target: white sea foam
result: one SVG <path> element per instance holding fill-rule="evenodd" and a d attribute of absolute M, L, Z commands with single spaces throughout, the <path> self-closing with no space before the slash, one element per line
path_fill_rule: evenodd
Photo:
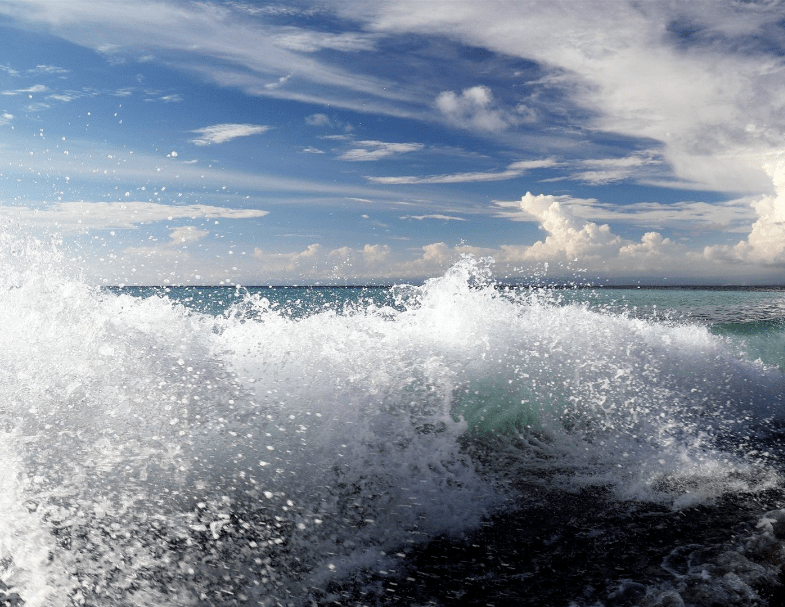
<path fill-rule="evenodd" d="M 4 255 L 11 257 L 0 294 L 3 347 L 0 351 L 0 385 L 3 459 L 0 575 L 28 604 L 65 604 L 82 598 L 105 605 L 129 600 L 170 605 L 215 600 L 229 592 L 257 598 L 301 601 L 360 570 L 394 569 L 408 548 L 441 533 L 457 533 L 476 527 L 484 515 L 515 497 L 516 478 L 535 477 L 571 487 L 594 483 L 609 486 L 619 497 L 663 501 L 678 506 L 712 499 L 723 492 L 759 489 L 775 478 L 762 461 L 744 457 L 744 439 L 782 398 L 781 372 L 736 357 L 725 341 L 696 326 L 671 326 L 552 303 L 547 293 L 511 294 L 494 289 L 484 264 L 470 258 L 421 287 L 400 287 L 396 308 L 366 303 L 339 313 L 332 309 L 295 318 L 256 295 L 222 317 L 195 313 L 161 296 L 143 300 L 96 290 L 60 273 L 48 247 L 5 241 Z"/>

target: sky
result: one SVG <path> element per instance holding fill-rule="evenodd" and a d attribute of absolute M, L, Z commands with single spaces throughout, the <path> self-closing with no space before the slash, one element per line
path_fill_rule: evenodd
<path fill-rule="evenodd" d="M 785 284 L 785 4 L 774 0 L 627 1 L 453 0 L 230 1 L 226 0 L 3 0 L 0 6 L 0 229 L 7 238 L 34 238 L 53 246 L 89 284 L 385 284 L 437 277 L 464 255 L 493 259 L 492 271 L 499 281 L 547 280 L 601 284 Z"/>

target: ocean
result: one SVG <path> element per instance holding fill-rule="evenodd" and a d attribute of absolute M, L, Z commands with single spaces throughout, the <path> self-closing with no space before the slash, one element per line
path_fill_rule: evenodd
<path fill-rule="evenodd" d="M 293 605 L 535 605 L 583 607 L 785 605 L 785 511 L 783 431 L 785 387 L 785 289 L 563 288 L 496 284 L 487 263 L 469 257 L 418 287 L 93 287 L 61 271 L 51 252 L 27 250 L 2 268 L 0 392 L 0 605 Z"/>

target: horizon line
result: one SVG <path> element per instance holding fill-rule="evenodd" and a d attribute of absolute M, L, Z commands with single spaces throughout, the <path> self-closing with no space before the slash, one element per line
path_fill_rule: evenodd
<path fill-rule="evenodd" d="M 494 287 L 509 287 L 571 289 L 658 289 L 662 290 L 673 289 L 704 290 L 785 290 L 785 284 L 698 284 L 694 283 L 662 284 L 634 284 L 628 283 L 620 284 L 544 282 L 513 282 L 495 281 L 488 284 Z M 185 284 L 157 285 L 153 284 L 135 285 L 120 284 L 116 285 L 99 285 L 99 288 L 116 289 L 162 289 L 185 288 L 248 289 L 273 289 L 296 288 L 331 289 L 337 288 L 344 289 L 355 289 L 370 288 L 387 289 L 402 285 L 421 286 L 425 281 L 413 281 L 376 284 L 261 284 L 254 285 L 236 284 Z"/>

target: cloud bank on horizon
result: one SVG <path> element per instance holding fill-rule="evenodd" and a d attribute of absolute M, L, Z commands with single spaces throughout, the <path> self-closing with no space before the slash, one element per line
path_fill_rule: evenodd
<path fill-rule="evenodd" d="M 0 52 L 0 215 L 8 229 L 57 234 L 78 249 L 81 268 L 96 282 L 252 284 L 322 282 L 384 282 L 431 277 L 464 253 L 494 257 L 499 278 L 522 278 L 546 264 L 554 277 L 623 282 L 785 283 L 785 4 L 765 1 L 697 0 L 693 2 L 563 1 L 380 0 L 376 2 L 275 2 L 147 0 L 7 0 L 0 5 L 0 27 L 7 43 Z"/>

